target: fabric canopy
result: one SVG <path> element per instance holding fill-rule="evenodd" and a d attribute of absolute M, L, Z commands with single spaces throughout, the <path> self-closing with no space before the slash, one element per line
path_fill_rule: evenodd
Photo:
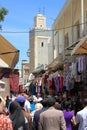
<path fill-rule="evenodd" d="M 0 66 L 2 67 L 10 68 L 14 68 L 17 63 L 19 59 L 19 50 L 18 50 L 11 44 L 1 35 L 0 36 L 0 60 L 3 62 L 0 62 Z M 4 63 L 3 66 L 2 65 L 2 63 Z"/>
<path fill-rule="evenodd" d="M 58 61 L 57 57 L 55 60 L 54 58 L 54 61 L 47 66 L 45 67 L 48 68 L 54 68 L 60 66 L 64 64 L 62 61 Z"/>
<path fill-rule="evenodd" d="M 35 68 L 32 72 L 33 75 L 38 75 L 36 74 L 44 73 L 44 65 L 43 64 Z"/>
<path fill-rule="evenodd" d="M 87 54 L 87 34 L 86 36 L 82 38 L 78 44 L 77 44 L 73 50 L 72 49 L 71 55 L 80 54 Z"/>

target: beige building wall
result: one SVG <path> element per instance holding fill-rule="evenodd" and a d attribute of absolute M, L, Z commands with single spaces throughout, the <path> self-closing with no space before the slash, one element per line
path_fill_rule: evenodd
<path fill-rule="evenodd" d="M 80 39 L 85 35 L 87 34 L 87 0 L 67 0 L 64 6 L 57 17 L 52 26 L 52 30 L 56 30 L 54 31 L 53 31 L 52 35 L 52 39 L 54 46 L 55 50 L 54 48 L 54 58 L 60 56 L 60 54 L 63 55 L 63 61 L 65 57 L 64 58 L 65 52 L 65 48 L 66 48 L 72 45 Z"/>
<path fill-rule="evenodd" d="M 22 62 L 22 78 L 26 79 L 27 80 L 29 76 L 30 68 L 30 63 L 28 61 L 24 60 Z"/>
<path fill-rule="evenodd" d="M 29 40 L 31 41 L 29 41 L 30 47 L 30 71 L 31 73 L 34 67 L 35 69 L 35 60 L 34 62 L 35 56 L 35 47 L 34 49 L 35 43 L 35 37 L 33 35 L 32 38 L 31 36 Z M 30 31 L 30 36 L 32 33 L 32 31 Z"/>

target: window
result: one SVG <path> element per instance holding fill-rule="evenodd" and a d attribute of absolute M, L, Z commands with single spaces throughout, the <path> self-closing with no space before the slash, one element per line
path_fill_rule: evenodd
<path fill-rule="evenodd" d="M 45 46 L 44 45 L 43 41 L 41 44 L 41 47 Z"/>
<path fill-rule="evenodd" d="M 69 43 L 69 39 L 68 32 L 65 36 L 65 47 L 64 45 L 65 48 L 68 47 Z"/>

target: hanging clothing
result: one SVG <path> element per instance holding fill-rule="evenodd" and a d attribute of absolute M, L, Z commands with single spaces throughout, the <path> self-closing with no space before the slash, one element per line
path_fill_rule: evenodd
<path fill-rule="evenodd" d="M 77 75 L 78 69 L 78 62 L 76 62 L 74 63 L 73 61 L 72 66 L 72 74 L 73 76 Z M 79 69 L 80 69 L 80 68 L 79 67 Z"/>
<path fill-rule="evenodd" d="M 52 78 L 49 74 L 49 78 L 47 79 L 49 87 L 51 88 L 52 86 Z"/>
<path fill-rule="evenodd" d="M 44 83 L 47 83 L 47 78 L 48 80 L 49 76 L 48 74 L 45 74 L 44 79 Z"/>
<path fill-rule="evenodd" d="M 41 81 L 42 80 L 38 81 L 38 92 L 41 93 Z"/>
<path fill-rule="evenodd" d="M 35 84 L 31 83 L 29 87 L 29 92 L 34 95 L 36 94 L 36 88 Z"/>
<path fill-rule="evenodd" d="M 56 79 L 52 78 L 52 94 L 53 94 L 57 93 L 54 91 L 56 90 L 55 87 L 55 80 Z"/>
<path fill-rule="evenodd" d="M 60 91 L 63 92 L 63 76 L 60 76 Z"/>
<path fill-rule="evenodd" d="M 56 91 L 59 92 L 60 80 L 59 81 L 60 77 L 58 75 L 57 77 L 56 75 L 55 80 Z"/>
<path fill-rule="evenodd" d="M 19 73 L 14 73 L 10 74 L 9 78 L 11 89 L 12 91 L 18 93 L 19 89 Z"/>
<path fill-rule="evenodd" d="M 66 79 L 66 90 L 69 90 L 69 81 L 70 80 Z"/>

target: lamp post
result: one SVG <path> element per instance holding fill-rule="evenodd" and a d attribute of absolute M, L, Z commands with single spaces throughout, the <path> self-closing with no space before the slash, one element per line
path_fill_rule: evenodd
<path fill-rule="evenodd" d="M 28 49 L 27 52 L 26 52 L 28 57 L 30 57 L 30 49 Z"/>

